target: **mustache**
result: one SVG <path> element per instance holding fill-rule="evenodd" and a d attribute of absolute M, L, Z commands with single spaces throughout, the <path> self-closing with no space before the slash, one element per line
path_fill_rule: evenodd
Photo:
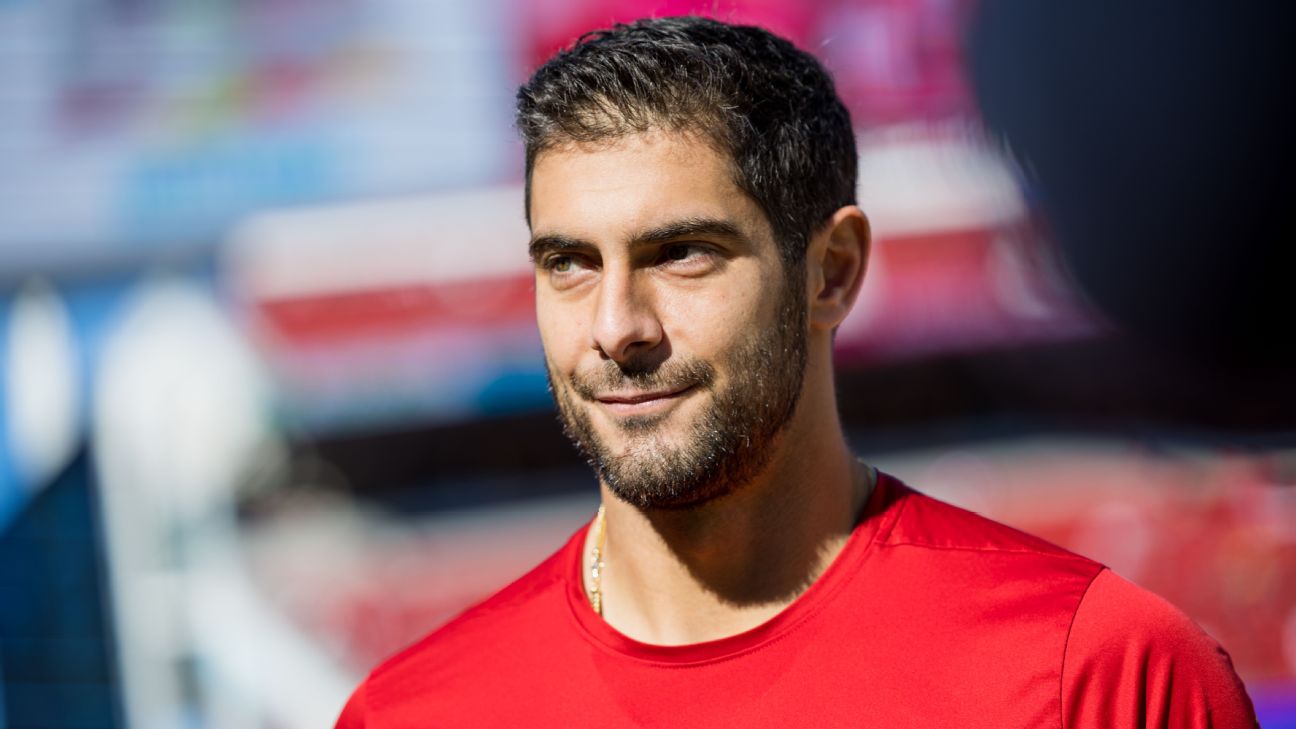
<path fill-rule="evenodd" d="M 673 361 L 651 365 L 640 365 L 632 361 L 622 364 L 609 360 L 600 367 L 591 371 L 573 374 L 570 379 L 573 391 L 583 399 L 590 402 L 595 401 L 600 393 L 640 390 L 647 392 L 666 390 L 680 390 L 690 387 L 709 387 L 715 379 L 715 369 L 709 364 L 699 359 Z"/>

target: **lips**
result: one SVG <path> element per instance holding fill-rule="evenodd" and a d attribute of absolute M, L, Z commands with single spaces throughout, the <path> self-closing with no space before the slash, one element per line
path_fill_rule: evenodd
<path fill-rule="evenodd" d="M 595 399 L 613 413 L 623 415 L 642 414 L 651 412 L 668 407 L 687 393 L 692 391 L 693 387 L 689 386 L 678 390 L 642 391 L 633 391 L 606 393 L 600 395 Z"/>
<path fill-rule="evenodd" d="M 609 404 L 637 404 L 674 397 L 681 394 L 691 388 L 687 387 L 679 390 L 667 390 L 652 392 L 644 392 L 612 393 L 600 395 L 596 399 L 601 402 Z"/>

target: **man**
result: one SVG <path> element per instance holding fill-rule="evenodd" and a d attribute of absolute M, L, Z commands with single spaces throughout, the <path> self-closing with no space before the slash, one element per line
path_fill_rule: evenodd
<path fill-rule="evenodd" d="M 592 33 L 548 62 L 519 92 L 518 124 L 527 146 L 527 209 L 536 274 L 537 314 L 553 393 L 565 428 L 599 474 L 603 506 L 591 524 L 535 570 L 375 670 L 351 698 L 338 727 L 511 726 L 768 726 L 991 727 L 1254 726 L 1250 704 L 1223 650 L 1174 608 L 1087 559 L 919 494 L 853 458 L 836 414 L 831 358 L 833 331 L 849 312 L 863 279 L 869 243 L 869 222 L 855 203 L 856 155 L 850 121 L 827 75 L 813 58 L 765 31 L 697 18 L 667 18 Z"/>

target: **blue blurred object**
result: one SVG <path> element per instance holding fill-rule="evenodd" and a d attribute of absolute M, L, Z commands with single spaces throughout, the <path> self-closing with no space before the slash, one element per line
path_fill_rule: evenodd
<path fill-rule="evenodd" d="M 0 725 L 15 729 L 112 729 L 121 726 L 118 689 L 114 680 L 113 660 L 114 650 L 106 603 L 107 591 L 90 459 L 83 449 L 52 485 L 42 490 L 0 535 L 0 655 L 4 702 Z"/>
<path fill-rule="evenodd" d="M 27 500 L 27 485 L 21 478 L 15 459 L 9 434 L 9 424 L 8 409 L 4 389 L 0 387 L 0 413 L 6 416 L 0 418 L 0 528 L 3 528 Z M 7 344 L 9 336 L 9 316 L 12 303 L 6 299 L 0 299 L 0 382 L 6 381 L 8 376 Z"/>
<path fill-rule="evenodd" d="M 56 294 L 66 310 L 73 360 L 70 364 L 74 379 L 74 427 L 76 443 L 83 441 L 93 399 L 96 364 L 122 305 L 135 283 L 135 276 L 113 276 L 91 282 L 82 282 Z M 29 473 L 23 466 L 11 429 L 13 425 L 12 403 L 7 401 L 9 387 L 23 387 L 24 383 L 11 381 L 13 350 L 11 318 L 16 299 L 0 297 L 0 381 L 5 384 L 0 390 L 0 445 L 0 529 L 4 528 L 34 495 L 46 486 L 40 474 Z M 55 464 L 56 471 L 61 469 L 61 464 Z"/>
<path fill-rule="evenodd" d="M 1296 685 L 1288 683 L 1272 683 L 1254 682 L 1247 688 L 1254 703 L 1259 724 L 1266 729 L 1296 729 Z"/>

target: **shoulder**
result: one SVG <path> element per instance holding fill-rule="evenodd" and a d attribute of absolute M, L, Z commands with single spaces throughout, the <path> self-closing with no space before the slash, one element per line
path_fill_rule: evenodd
<path fill-rule="evenodd" d="M 1106 569 L 1094 579 L 1078 607 L 1068 639 L 1063 668 L 1063 704 L 1066 727 L 1126 726 L 1137 720 L 1139 726 L 1212 727 L 1256 727 L 1253 708 L 1225 650 L 1182 612 L 1160 597 L 1125 580 Z"/>
<path fill-rule="evenodd" d="M 892 479 L 886 479 L 883 518 L 864 568 L 874 584 L 886 586 L 870 599 L 882 602 L 896 612 L 918 617 L 930 630 L 941 630 L 968 655 L 997 655 L 1020 664 L 1028 657 L 1037 675 L 1058 675 L 1067 634 L 1077 608 L 1092 580 L 1105 566 L 1039 538 L 917 492 Z"/>
<path fill-rule="evenodd" d="M 1091 577 L 1103 568 L 1101 564 L 1071 552 L 1040 538 L 964 509 L 920 493 L 891 477 L 886 477 L 888 484 L 888 498 L 893 502 L 888 508 L 896 511 L 893 526 L 879 536 L 883 545 L 889 547 L 915 547 L 926 550 L 976 552 L 1002 556 L 1018 555 L 1020 559 L 1044 563 L 1072 564 Z"/>
<path fill-rule="evenodd" d="M 416 667 L 422 670 L 429 658 L 437 661 L 459 657 L 461 647 L 466 657 L 478 653 L 485 637 L 488 643 L 496 643 L 512 632 L 527 629 L 529 619 L 541 617 L 533 614 L 538 611 L 550 611 L 560 599 L 567 583 L 565 572 L 571 550 L 579 546 L 583 528 L 567 544 L 524 575 L 484 600 L 472 606 L 437 630 L 380 664 L 371 674 L 369 682 Z"/>
<path fill-rule="evenodd" d="M 337 729 L 361 729 L 377 707 L 389 712 L 396 707 L 411 706 L 421 711 L 441 690 L 452 691 L 462 682 L 476 683 L 473 679 L 498 668 L 545 634 L 569 612 L 564 592 L 570 583 L 566 572 L 572 558 L 572 550 L 578 550 L 585 531 L 583 527 L 561 548 L 529 572 L 488 598 L 474 605 L 441 627 L 379 664 L 356 690 L 338 722 Z"/>
<path fill-rule="evenodd" d="M 1256 727 L 1253 709 L 1225 651 L 1186 615 L 1158 596 L 1117 576 L 1103 565 L 1028 534 L 919 493 L 894 481 L 887 495 L 892 524 L 877 535 L 877 543 L 892 564 L 888 583 L 910 609 L 934 593 L 956 606 L 957 634 L 964 642 L 984 640 L 995 645 L 1009 645 L 1017 665 L 1030 665 L 1059 682 L 1064 729 L 1123 727 Z"/>

